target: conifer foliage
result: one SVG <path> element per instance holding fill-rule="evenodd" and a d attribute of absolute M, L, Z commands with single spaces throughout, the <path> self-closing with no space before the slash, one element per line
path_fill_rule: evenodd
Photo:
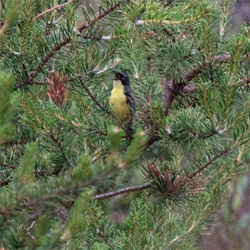
<path fill-rule="evenodd" d="M 232 1 L 224 0 L 219 4 L 208 0 L 158 0 L 154 1 L 140 0 L 122 0 L 92 1 L 92 5 L 85 6 L 76 0 L 41 1 L 33 0 L 0 0 L 0 225 L 0 248 L 11 249 L 194 249 L 197 237 L 212 214 L 219 209 L 226 191 L 226 185 L 243 167 L 250 148 L 250 101 L 249 90 L 250 26 L 243 26 L 240 33 L 232 35 L 230 28 L 230 16 Z M 108 99 L 112 86 L 113 70 L 123 71 L 129 75 L 136 106 L 133 141 L 128 145 L 124 126 L 113 117 L 108 106 Z"/>

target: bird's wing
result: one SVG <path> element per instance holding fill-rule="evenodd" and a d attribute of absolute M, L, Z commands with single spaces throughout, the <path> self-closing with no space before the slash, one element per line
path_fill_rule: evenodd
<path fill-rule="evenodd" d="M 124 91 L 125 96 L 126 94 L 126 100 L 130 108 L 130 112 L 133 119 L 134 116 L 135 110 L 135 102 L 131 91 L 130 86 L 125 86 Z"/>

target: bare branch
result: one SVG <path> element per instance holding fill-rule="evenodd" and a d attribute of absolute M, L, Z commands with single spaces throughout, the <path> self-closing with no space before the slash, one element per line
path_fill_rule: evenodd
<path fill-rule="evenodd" d="M 94 199 L 99 200 L 109 198 L 114 196 L 121 195 L 121 194 L 130 192 L 142 190 L 152 188 L 152 185 L 148 183 L 148 184 L 141 185 L 137 186 L 133 186 L 124 188 L 111 192 L 98 195 L 95 196 Z"/>
<path fill-rule="evenodd" d="M 80 33 L 85 29 L 91 25 L 89 24 L 91 24 L 101 19 L 106 16 L 120 5 L 121 4 L 117 2 L 98 16 L 94 18 L 91 20 L 89 21 L 91 22 L 87 22 L 81 26 L 78 30 Z"/>
<path fill-rule="evenodd" d="M 52 48 L 51 51 L 48 52 L 45 56 L 40 63 L 29 76 L 31 82 L 32 80 L 33 82 L 33 80 L 38 74 L 40 72 L 42 68 L 49 60 L 54 54 L 56 52 L 59 50 L 68 43 L 69 43 L 71 39 L 69 36 L 67 37 L 62 41 Z"/>
<path fill-rule="evenodd" d="M 230 153 L 231 149 L 232 148 L 226 148 L 226 149 L 215 156 L 211 159 L 204 165 L 199 169 L 191 175 L 190 174 L 189 179 L 191 179 L 195 177 L 209 166 L 215 161 L 219 158 Z"/>
<path fill-rule="evenodd" d="M 44 11 L 33 18 L 32 21 L 34 21 L 44 15 L 55 10 L 57 10 L 57 11 L 64 7 L 68 4 L 72 2 L 73 2 L 73 0 L 69 0 L 69 1 L 63 4 L 60 4 L 53 7 L 49 9 Z"/>
<path fill-rule="evenodd" d="M 17 89 L 22 87 L 26 85 L 48 85 L 48 84 L 47 82 L 43 82 L 33 81 L 35 80 L 31 81 L 27 80 L 29 81 L 24 82 L 20 82 L 16 83 L 13 89 L 13 90 L 17 90 Z"/>
<path fill-rule="evenodd" d="M 105 137 L 109 135 L 108 134 L 98 130 L 96 130 L 92 128 L 87 128 L 87 130 L 98 135 L 105 136 Z"/>
<path fill-rule="evenodd" d="M 211 137 L 216 134 L 217 134 L 217 131 L 215 130 L 211 130 L 209 133 L 205 134 L 199 134 L 191 130 L 189 132 L 193 135 L 199 139 L 206 139 Z"/>
<path fill-rule="evenodd" d="M 92 94 L 89 89 L 84 83 L 82 80 L 83 79 L 79 76 L 78 78 L 81 85 L 87 93 L 92 100 L 98 107 L 109 115 L 112 114 L 103 106 L 102 106 Z"/>

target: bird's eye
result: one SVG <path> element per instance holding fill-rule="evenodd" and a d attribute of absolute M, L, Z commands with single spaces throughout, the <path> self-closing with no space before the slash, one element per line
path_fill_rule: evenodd
<path fill-rule="evenodd" d="M 125 80 L 125 77 L 122 77 L 122 80 Z"/>

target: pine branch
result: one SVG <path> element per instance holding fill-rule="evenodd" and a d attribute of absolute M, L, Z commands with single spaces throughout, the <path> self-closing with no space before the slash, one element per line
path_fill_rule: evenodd
<path fill-rule="evenodd" d="M 41 61 L 37 66 L 31 73 L 29 76 L 29 80 L 17 83 L 14 88 L 14 90 L 18 90 L 17 89 L 26 85 L 33 85 L 31 84 L 40 85 L 44 85 L 42 84 L 35 84 L 37 83 L 33 81 L 34 79 L 42 69 L 45 64 L 52 58 L 54 54 L 71 41 L 71 37 L 69 36 L 68 36 L 61 41 L 56 45 L 45 55 Z M 111 12 L 117 8 L 120 4 L 119 2 L 118 2 L 114 4 L 109 8 L 96 17 L 95 17 L 81 26 L 77 31 L 80 33 L 85 29 L 89 27 L 90 27 L 91 24 L 98 21 L 106 16 Z"/>
<path fill-rule="evenodd" d="M 189 71 L 183 79 L 176 83 L 174 83 L 173 79 L 169 78 L 162 78 L 161 80 L 162 94 L 162 100 L 164 112 L 165 115 L 168 116 L 170 107 L 171 107 L 172 103 L 177 95 L 181 94 L 184 91 L 191 91 L 191 93 L 195 92 L 195 86 L 191 89 L 190 89 L 186 87 L 188 83 L 201 73 L 207 67 L 213 63 L 224 63 L 228 62 L 232 59 L 231 55 L 227 54 L 222 55 L 224 56 L 216 56 L 209 61 L 206 60 L 200 65 L 196 68 Z M 250 54 L 249 54 L 244 57 L 248 60 L 250 60 Z"/>
<path fill-rule="evenodd" d="M 191 17 L 184 20 L 159 20 L 155 19 L 145 20 L 137 20 L 135 24 L 138 25 L 144 25 L 155 24 L 159 25 L 159 24 L 176 25 L 188 23 L 194 22 L 200 19 L 209 12 L 209 8 L 205 8 L 203 12 L 201 12 L 198 16 L 194 17 Z"/>
<path fill-rule="evenodd" d="M 71 41 L 71 38 L 69 36 L 52 48 L 52 50 L 48 52 L 42 60 L 40 64 L 38 65 L 30 76 L 30 79 L 33 80 L 38 74 L 44 65 L 48 62 L 51 57 L 53 57 L 54 53 L 58 51 L 64 46 Z M 90 25 L 106 16 L 120 5 L 119 3 L 116 3 L 113 5 L 98 16 L 92 19 L 84 24 L 79 28 L 78 27 L 78 32 L 80 33 L 85 29 L 89 27 Z"/>
<path fill-rule="evenodd" d="M 145 189 L 152 188 L 152 185 L 148 183 L 148 184 L 141 185 L 137 186 L 133 186 L 124 188 L 111 192 L 98 195 L 95 196 L 94 199 L 99 200 L 108 198 L 123 194 L 124 193 L 126 193 L 136 191 L 143 190 Z"/>
<path fill-rule="evenodd" d="M 221 56 L 216 56 L 209 61 L 205 61 L 200 65 L 196 68 L 192 70 L 189 71 L 183 79 L 178 83 L 183 84 L 187 84 L 187 82 L 189 82 L 197 76 L 211 63 L 215 64 L 216 63 L 224 63 L 228 62 L 232 59 L 231 55 L 227 54 L 225 54 Z M 249 54 L 245 56 L 245 59 L 250 60 L 250 54 Z"/>
<path fill-rule="evenodd" d="M 72 2 L 73 2 L 73 0 L 69 0 L 69 1 L 63 4 L 60 4 L 53 7 L 49 9 L 44 11 L 33 18 L 32 21 L 34 21 L 44 15 L 55 10 L 57 10 L 57 11 L 64 7 L 68 4 Z"/>
<path fill-rule="evenodd" d="M 87 93 L 88 95 L 92 100 L 98 107 L 109 115 L 112 114 L 103 106 L 102 106 L 92 94 L 89 89 L 84 83 L 82 80 L 81 76 L 78 77 L 78 78 L 81 85 Z"/>

